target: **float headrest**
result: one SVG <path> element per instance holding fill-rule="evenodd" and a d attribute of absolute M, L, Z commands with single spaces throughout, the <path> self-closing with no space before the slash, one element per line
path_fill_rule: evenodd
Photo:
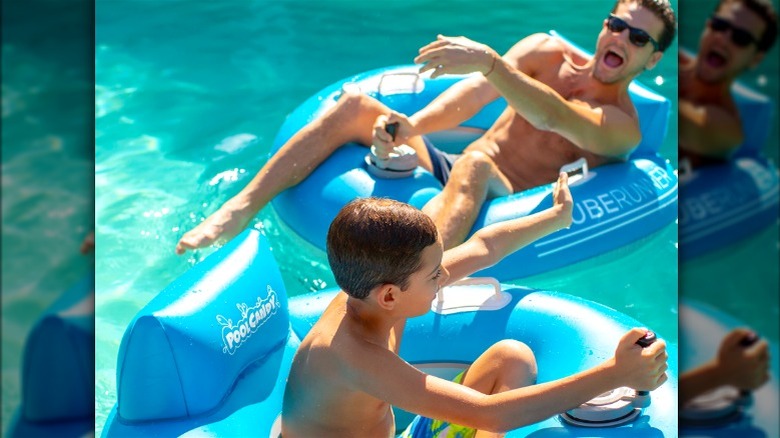
<path fill-rule="evenodd" d="M 244 370 L 263 361 L 270 354 L 283 346 L 290 332 L 287 298 L 280 272 L 264 237 L 256 230 L 247 230 L 188 271 L 161 292 L 137 314 L 125 333 L 120 346 L 117 370 L 118 415 L 127 422 L 190 417 L 208 413 L 221 405 Z"/>

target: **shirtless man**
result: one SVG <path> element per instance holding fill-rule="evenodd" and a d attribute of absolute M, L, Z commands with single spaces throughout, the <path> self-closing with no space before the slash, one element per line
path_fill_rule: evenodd
<path fill-rule="evenodd" d="M 397 356 L 406 319 L 426 313 L 440 288 L 497 262 L 506 255 L 539 238 L 571 224 L 572 201 L 564 172 L 554 190 L 554 206 L 531 216 L 493 224 L 478 231 L 463 244 L 445 252 L 431 217 L 406 204 L 386 199 L 358 199 L 344 207 L 329 227 L 326 253 L 341 290 L 302 342 L 294 358 L 285 393 L 282 414 L 282 435 L 287 438 L 304 437 L 386 437 L 395 435 L 395 423 L 391 405 L 430 418 L 417 417 L 404 436 L 450 436 L 445 433 L 430 435 L 432 421 L 446 421 L 449 431 L 471 436 L 477 428 L 482 436 L 493 436 L 544 419 L 577 406 L 615 387 L 628 386 L 640 390 L 654 390 L 666 380 L 667 356 L 663 340 L 643 349 L 635 344 L 647 331 L 636 328 L 624 334 L 613 357 L 595 367 L 562 379 L 535 385 L 537 370 L 533 352 L 524 344 L 514 340 L 499 341 L 483 353 L 454 383 L 421 372 Z M 437 431 L 446 425 L 436 424 Z"/>
<path fill-rule="evenodd" d="M 377 146 L 380 150 L 406 143 L 416 150 L 421 166 L 439 178 L 445 188 L 423 208 L 434 219 L 447 249 L 464 241 L 485 200 L 554 181 L 561 166 L 584 156 L 590 167 L 625 159 L 641 140 L 638 118 L 627 90 L 629 84 L 639 73 L 656 65 L 675 36 L 676 20 L 667 0 L 618 0 L 599 33 L 595 56 L 589 61 L 575 54 L 561 40 L 545 34 L 535 34 L 521 40 L 502 57 L 489 47 L 461 37 L 442 37 L 421 49 L 416 62 L 425 63 L 420 71 L 434 70 L 433 75 L 479 72 L 483 74 L 457 83 L 420 111 L 408 117 L 394 112 L 374 99 L 360 94 L 345 93 L 332 109 L 293 136 L 266 164 L 243 190 L 196 227 L 181 238 L 176 247 L 176 253 L 209 245 L 219 238 L 231 238 L 243 229 L 259 210 L 281 191 L 300 182 L 341 145 L 350 142 Z M 484 135 L 469 146 L 455 161 L 425 142 L 424 134 L 456 127 L 501 95 L 510 103 L 504 112 Z M 384 129 L 387 122 L 400 122 L 394 143 Z"/>
<path fill-rule="evenodd" d="M 679 160 L 687 159 L 693 167 L 714 163 L 723 163 L 742 144 L 744 139 L 739 113 L 731 93 L 731 87 L 738 76 L 748 69 L 756 67 L 773 44 L 777 34 L 777 17 L 769 0 L 721 0 L 708 22 L 700 40 L 699 50 L 695 59 L 681 53 L 679 57 Z"/>

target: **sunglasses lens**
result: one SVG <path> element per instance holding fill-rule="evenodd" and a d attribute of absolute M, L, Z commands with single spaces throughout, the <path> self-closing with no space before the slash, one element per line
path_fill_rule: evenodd
<path fill-rule="evenodd" d="M 649 35 L 641 31 L 632 31 L 629 35 L 629 41 L 639 47 L 643 47 L 648 43 L 650 39 Z"/>
<path fill-rule="evenodd" d="M 752 43 L 753 39 L 752 35 L 745 31 L 733 29 L 731 37 L 732 41 L 738 46 L 743 47 L 747 46 Z"/>
<path fill-rule="evenodd" d="M 629 27 L 624 21 L 616 17 L 610 17 L 607 22 L 608 29 L 612 32 L 621 32 Z"/>
<path fill-rule="evenodd" d="M 641 29 L 631 27 L 623 20 L 613 15 L 610 15 L 607 20 L 607 27 L 610 32 L 619 33 L 626 29 L 629 29 L 629 41 L 637 47 L 644 47 L 649 42 L 653 41 L 648 33 Z M 654 41 L 654 47 L 658 50 L 657 44 Z"/>
<path fill-rule="evenodd" d="M 710 21 L 710 26 L 712 30 L 716 31 L 721 32 L 725 31 L 730 28 L 730 27 L 729 23 L 725 21 L 718 18 L 712 18 Z"/>
<path fill-rule="evenodd" d="M 709 24 L 709 26 L 713 31 L 722 32 L 731 31 L 731 41 L 736 45 L 740 47 L 745 47 L 751 44 L 755 41 L 753 37 L 749 32 L 742 29 L 736 28 L 728 21 L 717 17 L 711 17 Z"/>

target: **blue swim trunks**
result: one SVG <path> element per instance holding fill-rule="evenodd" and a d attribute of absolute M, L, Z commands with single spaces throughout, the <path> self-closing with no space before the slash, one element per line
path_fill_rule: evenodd
<path fill-rule="evenodd" d="M 433 169 L 433 176 L 440 181 L 442 185 L 446 185 L 452 168 L 454 163 L 460 156 L 459 154 L 452 154 L 446 153 L 440 150 L 433 145 L 424 135 L 422 138 L 424 142 L 432 163 Z"/>
<path fill-rule="evenodd" d="M 397 438 L 473 438 L 476 433 L 476 429 L 449 423 L 444 421 L 431 419 L 417 415 L 409 425 Z M 465 371 L 458 374 L 452 381 L 461 384 Z"/>

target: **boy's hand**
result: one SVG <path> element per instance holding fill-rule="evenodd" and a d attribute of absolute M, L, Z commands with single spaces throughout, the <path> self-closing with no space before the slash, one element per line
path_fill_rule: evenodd
<path fill-rule="evenodd" d="M 668 367 L 666 363 L 668 356 L 665 349 L 665 342 L 659 339 L 645 349 L 635 343 L 647 333 L 646 328 L 635 328 L 623 335 L 615 351 L 615 366 L 617 373 L 617 386 L 627 386 L 636 390 L 643 390 L 650 391 L 656 389 L 667 380 L 666 371 Z"/>
<path fill-rule="evenodd" d="M 560 210 L 559 213 L 563 224 L 563 228 L 569 228 L 572 222 L 573 206 L 573 200 L 568 183 L 568 174 L 562 171 L 553 190 L 553 205 Z"/>
<path fill-rule="evenodd" d="M 718 374 L 725 384 L 729 384 L 739 389 L 752 390 L 756 389 L 765 383 L 768 379 L 769 357 L 768 344 L 765 339 L 760 340 L 749 346 L 743 346 L 742 341 L 753 333 L 749 329 L 739 328 L 730 332 L 721 342 L 718 353 L 717 362 Z"/>

